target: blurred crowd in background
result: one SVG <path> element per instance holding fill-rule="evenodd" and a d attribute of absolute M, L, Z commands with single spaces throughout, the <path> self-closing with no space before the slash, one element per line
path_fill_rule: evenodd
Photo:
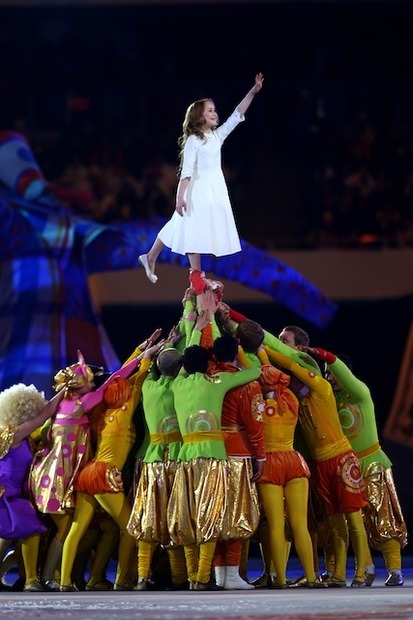
<path fill-rule="evenodd" d="M 234 6 L 119 7 L 87 9 L 1 9 L 3 29 L 0 33 L 1 129 L 16 129 L 26 136 L 48 180 L 63 187 L 78 190 L 76 207 L 93 220 L 110 222 L 171 215 L 175 204 L 179 137 L 185 108 L 197 97 L 213 97 L 223 121 L 250 85 L 256 71 L 263 71 L 266 80 L 261 98 L 223 152 L 224 168 L 241 236 L 261 248 L 315 248 L 404 247 L 413 245 L 413 117 L 411 106 L 412 21 L 407 4 L 396 1 L 380 3 L 243 4 L 237 7 L 237 26 L 234 22 Z M 205 28 L 203 9 L 208 11 L 208 24 Z"/>

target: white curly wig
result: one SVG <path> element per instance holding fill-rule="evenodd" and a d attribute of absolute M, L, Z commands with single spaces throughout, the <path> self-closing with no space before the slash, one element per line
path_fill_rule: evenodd
<path fill-rule="evenodd" d="M 36 387 L 32 384 L 28 386 L 24 384 L 20 383 L 6 389 L 0 393 L 0 427 L 15 427 L 28 420 L 34 419 L 47 403 L 43 392 L 39 392 Z"/>

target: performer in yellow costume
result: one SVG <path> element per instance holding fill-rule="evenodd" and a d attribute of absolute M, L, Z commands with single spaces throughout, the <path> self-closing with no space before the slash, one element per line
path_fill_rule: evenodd
<path fill-rule="evenodd" d="M 351 587 L 361 587 L 365 586 L 364 564 L 367 547 L 367 538 L 361 510 L 367 503 L 364 491 L 364 486 L 359 462 L 342 430 L 331 385 L 326 380 L 301 366 L 287 356 L 266 347 L 267 352 L 271 361 L 293 373 L 309 389 L 300 393 L 300 424 L 312 458 L 311 471 L 317 491 L 321 498 L 326 512 L 331 532 L 334 550 L 335 562 L 334 574 L 328 582 L 331 587 L 346 587 L 346 563 L 349 538 L 347 526 L 352 530 L 352 539 L 356 563 L 356 571 Z"/>
<path fill-rule="evenodd" d="M 268 523 L 271 557 L 275 570 L 277 587 L 286 587 L 286 551 L 287 543 L 285 535 L 285 511 L 286 509 L 295 547 L 304 570 L 307 588 L 324 587 L 323 583 L 317 578 L 314 569 L 313 547 L 307 525 L 307 513 L 309 488 L 308 483 L 310 472 L 302 455 L 293 448 L 294 434 L 298 419 L 298 400 L 288 388 L 290 377 L 271 365 L 263 365 L 261 371 L 260 382 L 266 401 L 263 419 L 266 448 L 266 459 L 262 475 L 258 481 L 258 489 Z"/>

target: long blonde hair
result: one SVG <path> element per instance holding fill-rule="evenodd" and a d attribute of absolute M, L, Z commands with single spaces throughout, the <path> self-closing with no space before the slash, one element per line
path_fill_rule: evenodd
<path fill-rule="evenodd" d="M 189 105 L 186 111 L 182 127 L 182 134 L 178 140 L 178 145 L 180 148 L 178 173 L 179 175 L 182 169 L 184 147 L 190 135 L 194 135 L 204 140 L 204 134 L 201 128 L 202 128 L 205 122 L 204 116 L 203 116 L 205 104 L 208 102 L 214 103 L 211 98 L 204 98 L 195 101 Z"/>

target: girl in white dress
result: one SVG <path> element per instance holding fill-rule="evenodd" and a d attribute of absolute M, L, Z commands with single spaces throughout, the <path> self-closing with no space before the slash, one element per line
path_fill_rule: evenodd
<path fill-rule="evenodd" d="M 192 284 L 202 293 L 204 287 L 201 269 L 201 254 L 212 254 L 217 257 L 233 254 L 242 250 L 221 165 L 221 147 L 226 138 L 245 117 L 244 116 L 254 97 L 262 89 L 264 76 L 260 73 L 255 76 L 255 83 L 225 122 L 218 127 L 219 119 L 214 103 L 211 99 L 203 99 L 195 101 L 188 107 L 183 124 L 183 133 L 178 142 L 180 146 L 180 178 L 177 189 L 175 213 L 159 232 L 152 247 L 147 254 L 140 255 L 139 260 L 145 269 L 146 274 L 151 283 L 156 283 L 155 267 L 158 256 L 165 246 L 169 248 L 175 253 L 188 256 Z"/>

